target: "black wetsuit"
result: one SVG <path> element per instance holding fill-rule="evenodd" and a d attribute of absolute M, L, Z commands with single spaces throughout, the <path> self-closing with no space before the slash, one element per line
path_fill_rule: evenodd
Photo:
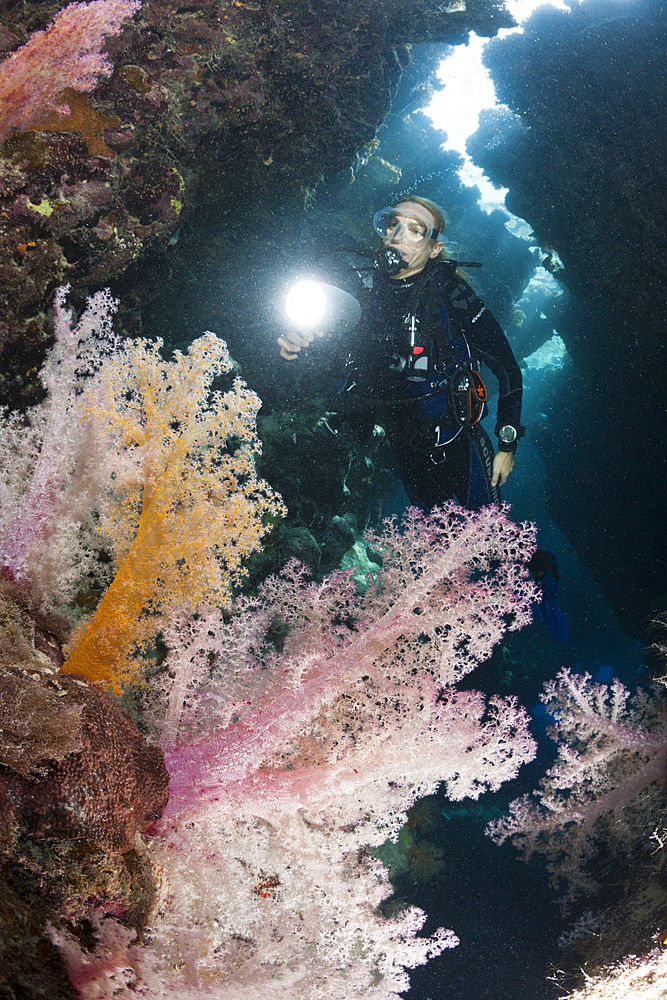
<path fill-rule="evenodd" d="M 384 427 L 397 459 L 410 500 L 427 510 L 454 497 L 462 505 L 475 510 L 486 504 L 500 502 L 500 489 L 490 486 L 494 452 L 490 438 L 480 423 L 465 427 L 453 413 L 449 386 L 453 376 L 484 362 L 499 381 L 499 396 L 496 431 L 509 424 L 521 435 L 522 376 L 510 346 L 500 326 L 465 280 L 456 275 L 453 262 L 432 261 L 416 276 L 399 281 L 380 275 L 369 292 L 363 322 L 350 337 L 350 349 L 344 374 L 330 401 L 331 408 L 354 417 L 370 416 Z M 513 451 L 517 446 L 498 443 L 501 450 Z"/>

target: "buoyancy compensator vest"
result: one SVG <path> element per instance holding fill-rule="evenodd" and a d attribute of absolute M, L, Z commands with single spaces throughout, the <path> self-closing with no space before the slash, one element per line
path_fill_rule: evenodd
<path fill-rule="evenodd" d="M 417 403 L 424 416 L 425 432 L 432 440 L 432 461 L 437 462 L 444 458 L 443 448 L 458 436 L 465 427 L 473 427 L 486 413 L 486 391 L 465 335 L 451 324 L 444 302 L 446 286 L 454 280 L 459 262 L 439 260 L 429 265 L 417 278 L 412 286 L 412 292 L 397 313 L 388 302 L 381 303 L 377 293 L 373 291 L 367 316 L 368 338 L 382 344 L 384 363 L 380 365 L 378 352 L 370 363 L 361 364 L 348 357 L 348 367 L 332 393 L 332 397 L 359 394 L 382 399 L 394 408 Z M 433 322 L 436 308 L 441 322 Z M 466 266 L 482 266 L 467 261 Z"/>
<path fill-rule="evenodd" d="M 453 327 L 444 302 L 446 285 L 454 280 L 457 266 L 456 261 L 439 261 L 430 266 L 417 280 L 405 321 L 409 343 L 409 354 L 402 359 L 405 395 L 420 404 L 430 424 L 429 430 L 434 449 L 441 449 L 456 438 L 465 427 L 473 427 L 486 413 L 486 388 L 478 370 L 465 334 Z M 445 453 L 435 451 L 433 461 L 441 460 Z M 434 322 L 434 309 L 438 309 L 440 322 Z"/>

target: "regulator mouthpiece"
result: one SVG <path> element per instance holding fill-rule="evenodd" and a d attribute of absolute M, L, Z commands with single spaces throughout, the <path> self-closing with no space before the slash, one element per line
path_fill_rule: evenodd
<path fill-rule="evenodd" d="M 394 276 L 404 269 L 408 268 L 408 263 L 404 260 L 399 251 L 391 247 L 387 247 L 378 252 L 378 258 L 379 262 L 387 267 L 390 276 Z"/>

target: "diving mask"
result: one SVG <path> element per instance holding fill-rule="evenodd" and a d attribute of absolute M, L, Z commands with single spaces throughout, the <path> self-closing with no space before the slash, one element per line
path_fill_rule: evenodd
<path fill-rule="evenodd" d="M 439 234 L 437 229 L 433 227 L 426 212 L 416 211 L 420 207 L 414 204 L 408 212 L 396 207 L 386 207 L 375 213 L 373 220 L 374 229 L 384 240 L 393 243 L 403 243 L 417 248 L 423 246 L 431 240 L 437 240 Z"/>

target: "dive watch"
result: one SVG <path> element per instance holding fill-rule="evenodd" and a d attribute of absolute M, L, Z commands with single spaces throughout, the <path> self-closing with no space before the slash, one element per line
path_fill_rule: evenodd
<path fill-rule="evenodd" d="M 517 439 L 518 433 L 514 425 L 506 424 L 499 429 L 497 433 L 498 435 L 499 441 L 505 444 L 513 444 Z"/>

